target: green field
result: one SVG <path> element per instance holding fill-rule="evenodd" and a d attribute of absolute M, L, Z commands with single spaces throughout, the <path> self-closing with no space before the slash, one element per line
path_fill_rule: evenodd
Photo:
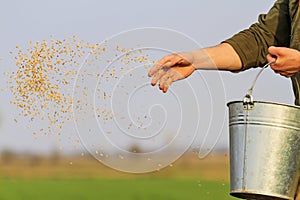
<path fill-rule="evenodd" d="M 91 199 L 110 200 L 194 200 L 225 200 L 236 199 L 229 196 L 229 165 L 228 156 L 220 155 L 213 155 L 201 160 L 194 155 L 185 155 L 170 167 L 152 173 L 140 174 L 132 174 L 122 173 L 108 168 L 89 156 L 79 157 L 55 157 L 55 159 L 50 157 L 27 156 L 14 156 L 9 159 L 5 158 L 0 163 L 0 200 L 57 200 L 61 199 L 66 200 L 87 200 Z"/>
<path fill-rule="evenodd" d="M 149 179 L 144 178 L 140 179 L 81 179 L 41 180 L 4 179 L 0 180 L 0 199 L 3 200 L 21 199 L 28 200 L 34 200 L 41 199 L 45 200 L 62 199 L 71 199 L 73 200 L 82 199 L 93 200 L 91 199 L 114 200 L 120 199 L 125 200 L 175 200 L 198 199 L 205 200 L 228 199 L 233 199 L 228 195 L 229 185 L 220 182 L 172 179 Z"/>

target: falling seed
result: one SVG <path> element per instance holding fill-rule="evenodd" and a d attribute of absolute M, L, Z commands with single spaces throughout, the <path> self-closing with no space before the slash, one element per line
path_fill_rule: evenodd
<path fill-rule="evenodd" d="M 72 94 L 66 90 L 60 88 L 58 85 L 60 83 L 68 86 L 72 82 L 67 79 L 73 80 L 72 76 L 76 75 L 79 63 L 73 59 L 77 59 L 79 55 L 83 55 L 86 49 L 94 49 L 95 45 L 88 46 L 85 42 L 77 41 L 76 37 L 64 38 L 64 41 L 54 40 L 51 36 L 50 41 L 43 40 L 39 42 L 28 41 L 29 47 L 25 52 L 20 46 L 16 46 L 17 52 L 10 52 L 15 60 L 17 70 L 9 73 L 5 73 L 9 78 L 9 88 L 12 92 L 14 96 L 12 103 L 19 107 L 21 110 L 31 111 L 20 114 L 24 117 L 31 116 L 29 121 L 34 121 L 36 117 L 41 115 L 41 111 L 46 112 L 47 117 L 43 116 L 37 121 L 41 122 L 49 118 L 49 124 L 56 126 L 61 129 L 63 125 L 55 125 L 60 121 L 66 121 L 62 119 L 71 118 L 65 116 L 74 111 L 65 105 L 68 101 L 72 106 Z M 51 126 L 49 126 L 49 131 L 50 133 Z M 53 113 L 53 109 L 58 111 L 54 112 Z M 69 67 L 65 65 L 69 63 Z M 69 68 L 74 67 L 74 69 Z"/>
<path fill-rule="evenodd" d="M 71 120 L 74 112 L 73 107 L 73 97 L 72 90 L 67 87 L 73 86 L 77 76 L 83 83 L 88 78 L 92 77 L 96 78 L 102 76 L 108 81 L 115 80 L 127 73 L 126 70 L 131 70 L 134 68 L 129 64 L 150 62 L 146 55 L 138 55 L 144 53 L 140 50 L 127 49 L 117 45 L 115 50 L 120 53 L 125 54 L 124 58 L 117 60 L 122 66 L 113 66 L 104 74 L 97 74 L 87 73 L 88 77 L 78 77 L 78 69 L 81 62 L 79 58 L 84 56 L 88 52 L 93 51 L 97 59 L 101 60 L 100 54 L 109 50 L 105 44 L 99 49 L 99 43 L 94 45 L 84 41 L 80 40 L 75 36 L 65 38 L 61 40 L 56 40 L 51 35 L 50 40 L 32 41 L 28 42 L 28 48 L 22 48 L 18 45 L 14 51 L 8 52 L 13 56 L 17 69 L 12 72 L 4 73 L 8 78 L 7 82 L 13 95 L 12 104 L 16 105 L 20 111 L 14 121 L 18 123 L 17 117 L 21 117 L 28 120 L 29 123 L 36 123 L 47 124 L 37 132 L 33 132 L 36 139 L 38 134 L 45 135 L 51 135 L 53 131 L 62 132 L 65 123 Z M 97 109 L 99 112 L 97 116 L 105 121 L 111 121 L 115 114 L 104 104 L 102 108 Z M 83 106 L 94 106 L 92 105 L 84 104 L 84 99 L 80 99 L 75 102 L 74 109 L 80 110 L 80 112 L 85 113 Z M 83 89 L 83 95 L 87 96 L 90 89 L 79 83 L 74 86 L 79 89 Z M 112 95 L 108 95 L 104 91 L 103 100 L 110 99 Z M 100 89 L 98 89 L 98 98 L 101 99 Z M 95 61 L 90 61 L 87 64 L 93 65 Z M 137 76 L 133 72 L 129 76 Z M 77 122 L 81 119 L 73 119 Z M 80 140 L 72 140 L 78 143 Z M 58 149 L 63 150 L 62 145 Z M 110 157 L 107 153 L 104 157 Z M 107 134 L 113 133 L 108 130 Z M 108 63 L 112 60 L 106 60 Z M 125 119 L 124 116 L 119 119 Z M 128 128 L 132 127 L 131 123 Z M 126 88 L 122 85 L 121 88 Z M 96 151 L 97 155 L 100 152 Z"/>

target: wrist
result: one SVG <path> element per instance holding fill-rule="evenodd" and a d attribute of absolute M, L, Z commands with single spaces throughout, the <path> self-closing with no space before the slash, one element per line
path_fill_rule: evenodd
<path fill-rule="evenodd" d="M 190 52 L 190 57 L 192 58 L 192 62 L 191 63 L 195 68 L 196 69 L 206 70 L 217 69 L 217 67 L 214 61 L 211 57 L 207 49 L 197 49 L 199 50 L 194 50 Z"/>

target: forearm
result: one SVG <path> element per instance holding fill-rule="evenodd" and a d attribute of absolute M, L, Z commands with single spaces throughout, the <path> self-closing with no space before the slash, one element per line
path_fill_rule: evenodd
<path fill-rule="evenodd" d="M 232 46 L 227 43 L 223 43 L 216 46 L 206 48 L 199 50 L 195 50 L 191 52 L 193 56 L 193 64 L 197 69 L 210 70 L 219 70 L 236 71 L 240 70 L 242 68 L 242 64 L 241 60 L 239 56 L 233 48 Z"/>

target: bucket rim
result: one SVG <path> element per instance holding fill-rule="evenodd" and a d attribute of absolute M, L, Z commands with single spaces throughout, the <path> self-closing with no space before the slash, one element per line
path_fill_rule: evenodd
<path fill-rule="evenodd" d="M 272 198 L 277 198 L 289 200 L 292 200 L 293 198 L 289 196 L 275 193 L 261 191 L 253 190 L 245 190 L 241 189 L 243 190 L 232 190 L 230 191 L 230 195 L 238 198 L 245 198 L 245 195 L 251 195 L 266 196 Z"/>
<path fill-rule="evenodd" d="M 282 106 L 289 107 L 297 109 L 300 109 L 300 106 L 296 105 L 285 104 L 283 103 L 274 102 L 260 101 L 254 101 L 253 101 L 255 105 L 255 103 L 264 104 L 269 104 Z M 235 101 L 231 101 L 226 104 L 228 107 L 232 104 L 238 103 L 242 103 L 243 105 L 243 101 L 239 101 L 237 100 Z"/>

